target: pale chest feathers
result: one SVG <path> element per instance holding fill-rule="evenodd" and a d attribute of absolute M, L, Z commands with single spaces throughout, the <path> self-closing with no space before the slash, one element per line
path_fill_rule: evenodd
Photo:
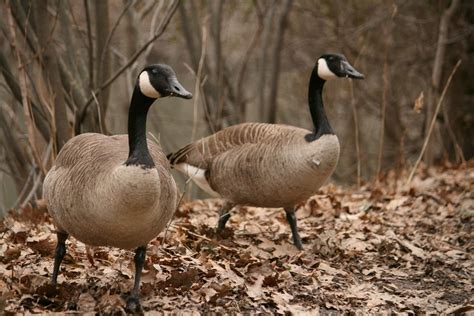
<path fill-rule="evenodd" d="M 328 176 L 333 172 L 337 164 L 339 158 L 340 148 L 339 142 L 337 136 L 333 135 L 323 135 L 317 140 L 305 145 L 303 145 L 299 148 L 295 148 L 293 154 L 296 158 L 292 159 L 298 160 L 302 158 L 306 166 L 308 166 L 317 174 L 328 174 Z"/>
<path fill-rule="evenodd" d="M 115 169 L 107 180 L 109 182 L 102 185 L 103 190 L 108 190 L 112 191 L 107 195 L 115 197 L 118 207 L 131 210 L 153 208 L 155 204 L 159 201 L 161 193 L 160 177 L 156 168 L 149 168 L 145 169 L 140 166 L 132 166 L 120 165 Z M 100 194 L 101 188 L 96 191 Z"/>
<path fill-rule="evenodd" d="M 282 194 L 287 191 L 289 196 L 291 190 L 296 195 L 300 193 L 308 197 L 316 192 L 319 188 L 335 170 L 339 157 L 340 146 L 336 135 L 324 135 L 312 142 L 302 141 L 298 140 L 282 146 L 274 150 L 271 157 L 261 157 L 260 161 L 257 165 L 258 169 L 254 170 L 255 175 L 252 179 L 265 182 L 261 184 L 268 187 L 269 191 L 273 190 Z M 280 187 L 285 188 L 280 193 Z"/>
<path fill-rule="evenodd" d="M 155 168 L 145 169 L 139 166 L 127 166 L 120 164 L 104 172 L 99 172 L 92 178 L 84 178 L 91 180 L 82 184 L 69 181 L 72 177 L 57 175 L 55 170 L 45 179 L 45 196 L 48 200 L 50 213 L 59 227 L 78 239 L 90 245 L 109 245 L 128 249 L 145 244 L 159 234 L 169 221 L 175 210 L 177 193 L 174 181 L 170 174 L 162 174 Z"/>
<path fill-rule="evenodd" d="M 276 151 L 272 162 L 262 158 L 259 170 L 256 170 L 251 177 L 238 187 L 243 188 L 246 184 L 251 190 L 242 189 L 238 194 L 233 194 L 233 198 L 252 205 L 268 207 L 288 207 L 304 201 L 316 193 L 320 186 L 324 184 L 334 171 L 336 167 L 339 157 L 339 143 L 336 135 L 324 135 L 317 140 L 310 143 L 296 142 L 290 144 Z"/>

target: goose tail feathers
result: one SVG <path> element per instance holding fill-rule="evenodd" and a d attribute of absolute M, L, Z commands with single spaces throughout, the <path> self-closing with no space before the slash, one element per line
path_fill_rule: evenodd
<path fill-rule="evenodd" d="M 188 144 L 177 151 L 169 154 L 168 153 L 167 158 L 172 166 L 184 162 L 186 162 L 187 157 L 190 151 L 192 151 L 193 145 L 194 144 Z"/>

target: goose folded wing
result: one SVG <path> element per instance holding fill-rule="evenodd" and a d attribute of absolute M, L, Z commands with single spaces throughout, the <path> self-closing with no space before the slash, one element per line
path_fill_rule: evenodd
<path fill-rule="evenodd" d="M 275 137 L 275 129 L 281 128 L 275 125 L 260 123 L 245 123 L 226 128 L 212 135 L 187 145 L 176 152 L 168 155 L 171 165 L 176 165 L 181 163 L 185 163 L 203 169 L 208 169 L 214 158 L 230 150 L 240 147 L 245 144 L 255 144 L 262 142 L 271 137 Z"/>

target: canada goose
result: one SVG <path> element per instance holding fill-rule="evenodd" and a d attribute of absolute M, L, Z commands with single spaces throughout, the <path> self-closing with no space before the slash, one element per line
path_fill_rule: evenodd
<path fill-rule="evenodd" d="M 127 310 L 136 311 L 139 307 L 139 289 L 141 272 L 145 259 L 147 243 L 161 232 L 173 215 L 177 202 L 177 190 L 175 182 L 170 173 L 169 164 L 159 145 L 146 140 L 146 121 L 148 110 L 155 100 L 162 97 L 173 96 L 189 99 L 193 96 L 182 87 L 171 67 L 163 64 L 149 65 L 142 70 L 137 79 L 131 100 L 128 119 L 128 135 L 107 136 L 102 134 L 90 133 L 81 134 L 68 141 L 61 150 L 53 166 L 45 178 L 43 188 L 49 211 L 57 227 L 58 242 L 56 247 L 52 283 L 56 285 L 59 268 L 66 251 L 65 242 L 69 234 L 87 244 L 95 246 L 111 246 L 127 249 L 135 248 L 135 280 L 133 289 L 127 303 Z"/>
<path fill-rule="evenodd" d="M 219 213 L 217 232 L 221 232 L 230 216 L 230 210 L 237 205 L 246 205 L 260 207 L 283 207 L 292 232 L 293 242 L 297 248 L 302 249 L 302 243 L 297 230 L 295 206 L 313 195 L 328 177 L 333 173 L 339 158 L 339 142 L 331 127 L 323 106 L 322 90 L 326 81 L 338 77 L 361 79 L 365 77 L 353 68 L 342 54 L 325 54 L 318 59 L 310 78 L 308 99 L 310 111 L 314 126 L 314 132 L 293 126 L 261 123 L 245 123 L 229 127 L 186 146 L 168 156 L 172 167 L 191 177 L 197 185 L 212 196 L 224 198 L 225 202 Z"/>

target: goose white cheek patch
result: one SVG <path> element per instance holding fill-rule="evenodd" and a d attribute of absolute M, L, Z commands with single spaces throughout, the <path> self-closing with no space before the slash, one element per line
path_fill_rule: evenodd
<path fill-rule="evenodd" d="M 337 77 L 329 68 L 325 59 L 321 58 L 318 61 L 318 76 L 323 79 L 326 80 L 337 78 Z"/>
<path fill-rule="evenodd" d="M 139 87 L 141 92 L 146 96 L 152 98 L 160 98 L 161 94 L 153 87 L 150 81 L 147 71 L 144 71 L 140 74 L 139 79 Z"/>

